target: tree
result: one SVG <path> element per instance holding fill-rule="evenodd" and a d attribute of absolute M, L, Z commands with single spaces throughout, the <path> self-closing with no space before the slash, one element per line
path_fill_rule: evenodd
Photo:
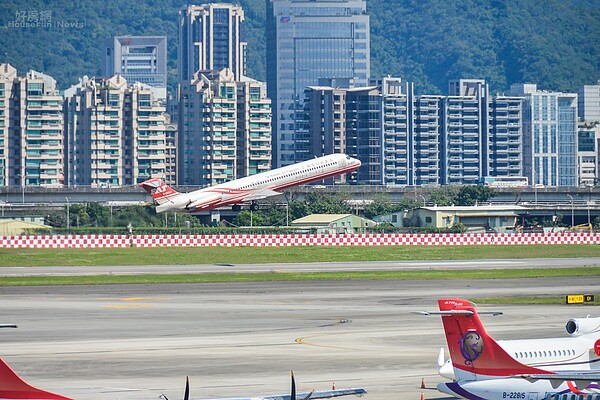
<path fill-rule="evenodd" d="M 430 195 L 430 201 L 438 206 L 449 206 L 453 205 L 460 206 L 472 206 L 479 203 L 488 201 L 488 200 L 496 195 L 493 189 L 480 185 L 466 185 L 462 186 L 454 185 L 449 186 L 445 186 L 435 190 Z"/>
<path fill-rule="evenodd" d="M 450 185 L 448 186 L 444 186 L 434 190 L 430 193 L 429 201 L 435 205 L 440 206 L 448 206 L 455 205 L 458 194 L 460 187 L 455 185 Z"/>
<path fill-rule="evenodd" d="M 348 214 L 352 212 L 350 205 L 347 202 L 350 196 L 346 193 L 330 194 L 326 193 L 314 192 L 306 196 L 305 202 L 308 206 L 309 214 Z"/>
<path fill-rule="evenodd" d="M 364 208 L 364 216 L 370 219 L 376 216 L 394 213 L 400 211 L 413 209 L 419 207 L 420 203 L 417 201 L 409 197 L 404 197 L 398 202 L 392 202 L 390 196 L 386 193 L 379 193 L 374 196 L 371 203 L 366 205 Z"/>
<path fill-rule="evenodd" d="M 462 186 L 458 192 L 455 200 L 457 205 L 464 206 L 472 206 L 482 202 L 485 202 L 496 195 L 493 189 L 482 185 L 468 185 L 466 186 Z"/>

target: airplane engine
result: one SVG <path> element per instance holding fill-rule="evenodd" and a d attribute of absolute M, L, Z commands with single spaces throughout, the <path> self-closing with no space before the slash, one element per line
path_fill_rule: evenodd
<path fill-rule="evenodd" d="M 208 208 L 221 201 L 222 199 L 222 193 L 207 193 L 193 200 L 191 200 L 186 204 L 185 209 L 188 210 L 201 209 Z"/>
<path fill-rule="evenodd" d="M 595 318 L 591 318 L 571 319 L 566 323 L 566 330 L 569 335 L 574 336 L 579 336 L 598 331 L 600 330 L 600 316 Z"/>

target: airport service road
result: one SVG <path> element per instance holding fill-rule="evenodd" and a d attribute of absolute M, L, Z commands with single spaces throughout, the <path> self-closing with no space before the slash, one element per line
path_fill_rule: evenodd
<path fill-rule="evenodd" d="M 367 262 L 301 263 L 277 264 L 224 264 L 170 265 L 118 266 L 54 267 L 0 267 L 0 276 L 25 276 L 40 275 L 51 276 L 125 274 L 171 274 L 229 272 L 259 272 L 280 271 L 293 272 L 336 271 L 408 270 L 497 269 L 522 268 L 533 268 L 542 267 L 547 268 L 576 267 L 593 267 L 600 266 L 600 257 L 593 258 L 559 259 L 475 260 L 441 261 L 401 261 Z"/>
<path fill-rule="evenodd" d="M 445 398 L 434 389 L 420 389 L 421 379 L 431 388 L 442 379 L 437 374 L 436 360 L 439 350 L 445 343 L 439 317 L 410 314 L 416 310 L 436 310 L 438 298 L 448 296 L 477 297 L 519 294 L 597 293 L 600 277 L 521 280 L 288 282 L 209 284 L 28 287 L 0 287 L 0 323 L 17 323 L 20 328 L 0 330 L 0 355 L 19 373 L 34 385 L 78 399 L 91 400 L 131 400 L 156 399 L 163 392 L 172 400 L 183 398 L 185 376 L 190 375 L 192 399 L 282 393 L 289 391 L 289 369 L 295 370 L 299 390 L 328 389 L 335 382 L 336 387 L 365 387 L 369 392 L 366 398 L 382 400 L 419 399 L 422 391 L 427 399 Z M 562 306 L 486 306 L 487 309 L 501 309 L 506 315 L 482 317 L 490 332 L 498 339 L 563 336 L 565 322 L 572 316 L 600 315 L 596 307 Z"/>

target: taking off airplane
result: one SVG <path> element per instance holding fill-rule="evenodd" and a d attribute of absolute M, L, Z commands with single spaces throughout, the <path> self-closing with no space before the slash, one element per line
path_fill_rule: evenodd
<path fill-rule="evenodd" d="M 207 211 L 231 204 L 235 207 L 242 203 L 250 203 L 253 211 L 258 209 L 257 201 L 268 197 L 283 194 L 279 191 L 287 188 L 317 181 L 357 170 L 362 165 L 360 161 L 344 154 L 332 154 L 243 178 L 216 185 L 187 193 L 180 193 L 168 186 L 159 178 L 153 178 L 141 183 L 139 186 L 145 189 L 159 205 L 155 208 L 158 213 L 168 211 L 185 211 L 190 212 Z"/>
<path fill-rule="evenodd" d="M 438 390 L 447 394 L 473 400 L 521 399 L 528 400 L 600 400 L 600 390 L 598 386 L 600 379 L 600 318 L 570 319 L 565 326 L 569 337 L 540 339 L 496 341 L 486 332 L 478 314 L 502 314 L 498 312 L 482 311 L 478 313 L 474 304 L 464 299 L 451 298 L 438 300 L 440 312 L 422 312 L 421 314 L 434 314 L 441 315 L 446 338 L 454 371 L 454 382 L 439 383 Z"/>

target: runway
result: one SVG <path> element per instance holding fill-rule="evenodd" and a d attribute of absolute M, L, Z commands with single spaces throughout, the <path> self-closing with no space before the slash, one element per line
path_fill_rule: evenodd
<path fill-rule="evenodd" d="M 445 344 L 439 317 L 414 315 L 412 311 L 437 309 L 437 298 L 449 296 L 472 298 L 506 295 L 563 295 L 569 293 L 595 293 L 600 283 L 600 277 L 445 281 L 349 281 L 90 286 L 0 287 L 1 323 L 16 323 L 20 328 L 0 330 L 2 357 L 30 384 L 77 399 L 96 400 L 128 400 L 157 399 L 162 392 L 172 399 L 182 399 L 186 375 L 190 376 L 192 399 L 289 393 L 289 370 L 295 370 L 298 390 L 339 388 L 364 386 L 368 391 L 366 398 L 381 400 L 418 399 L 423 391 L 426 399 L 445 399 L 436 389 L 420 389 L 421 379 L 430 388 L 443 379 L 437 375 L 436 355 Z M 498 339 L 563 336 L 565 321 L 574 316 L 600 315 L 596 307 L 559 305 L 555 306 L 485 306 L 505 312 L 503 316 L 483 318 L 489 332 Z"/>
<path fill-rule="evenodd" d="M 233 272 L 249 273 L 278 271 L 283 272 L 313 272 L 338 271 L 421 270 L 484 269 L 510 269 L 533 268 L 595 267 L 600 266 L 600 257 L 591 257 L 574 259 L 562 258 L 534 259 L 478 260 L 462 260 L 442 261 L 438 260 L 416 261 L 341 262 L 266 264 L 206 264 L 184 265 L 143 265 L 121 266 L 95 266 L 75 267 L 71 266 L 15 267 L 0 267 L 0 276 L 55 276 L 88 275 L 179 274 Z"/>

